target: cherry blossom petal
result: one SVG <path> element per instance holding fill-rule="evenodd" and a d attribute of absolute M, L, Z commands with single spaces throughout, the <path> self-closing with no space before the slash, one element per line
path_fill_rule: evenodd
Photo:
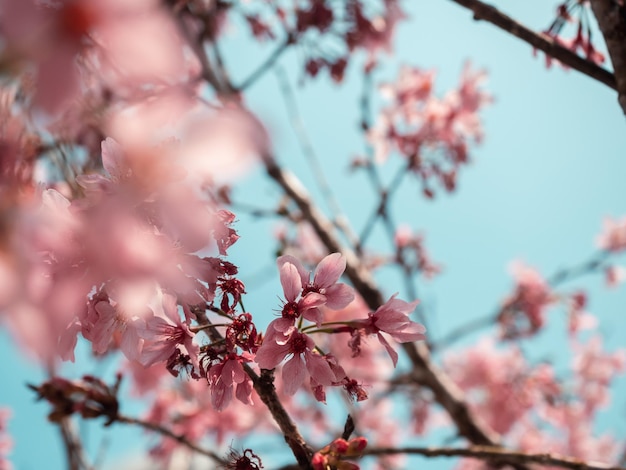
<path fill-rule="evenodd" d="M 326 289 L 325 294 L 327 298 L 326 306 L 333 310 L 338 310 L 344 308 L 353 301 L 355 297 L 354 290 L 349 286 L 343 283 L 339 283 L 332 285 Z"/>
<path fill-rule="evenodd" d="M 309 283 L 310 276 L 308 271 L 304 267 L 300 261 L 300 260 L 290 255 L 281 255 L 277 260 L 277 265 L 280 270 L 285 263 L 289 263 L 295 266 L 301 278 L 301 285 L 303 286 Z"/>
<path fill-rule="evenodd" d="M 324 358 L 318 355 L 311 353 L 307 353 L 306 356 L 307 368 L 312 378 L 321 385 L 332 385 L 337 379 L 330 366 Z"/>
<path fill-rule="evenodd" d="M 336 283 L 345 270 L 346 266 L 346 259 L 339 253 L 333 253 L 322 259 L 315 270 L 314 279 L 314 285 L 320 288 L 329 287 Z"/>
<path fill-rule="evenodd" d="M 394 367 L 396 367 L 398 359 L 398 355 L 397 353 L 391 346 L 383 336 L 381 333 L 377 333 L 377 336 L 380 343 L 384 346 L 391 358 L 393 363 Z"/>
<path fill-rule="evenodd" d="M 302 357 L 298 354 L 293 357 L 284 364 L 282 375 L 285 389 L 284 390 L 287 395 L 294 395 L 303 383 L 307 376 L 307 370 L 303 362 Z"/>
<path fill-rule="evenodd" d="M 302 284 L 300 275 L 297 268 L 294 264 L 287 262 L 280 267 L 280 279 L 287 302 L 293 302 L 302 291 Z"/>

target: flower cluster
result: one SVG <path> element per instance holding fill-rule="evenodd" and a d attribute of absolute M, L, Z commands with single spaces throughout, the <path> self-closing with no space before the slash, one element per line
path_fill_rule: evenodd
<path fill-rule="evenodd" d="M 511 271 L 515 280 L 514 292 L 505 300 L 498 316 L 498 321 L 502 328 L 502 335 L 507 339 L 534 334 L 544 326 L 546 308 L 553 303 L 556 299 L 547 283 L 537 271 L 517 261 L 511 265 Z"/>
<path fill-rule="evenodd" d="M 343 386 L 352 396 L 361 397 L 363 393 L 357 383 L 346 375 L 345 371 L 333 356 L 322 352 L 311 337 L 312 333 L 347 332 L 351 334 L 350 344 L 354 355 L 359 355 L 362 336 L 376 335 L 379 341 L 385 346 L 395 365 L 399 356 L 381 333 L 386 333 L 399 343 L 424 339 L 424 327 L 410 320 L 409 315 L 418 302 L 409 303 L 392 298 L 365 319 L 345 319 L 325 323 L 323 310 L 342 310 L 355 299 L 352 288 L 338 281 L 346 266 L 345 258 L 337 253 L 327 256 L 318 263 L 311 281 L 311 275 L 298 260 L 289 255 L 280 256 L 277 261 L 286 302 L 284 303 L 279 317 L 270 323 L 262 345 L 256 353 L 256 362 L 263 369 L 273 369 L 287 359 L 282 368 L 282 376 L 286 394 L 293 395 L 308 377 L 317 400 L 325 401 L 324 386 Z"/>
<path fill-rule="evenodd" d="M 440 100 L 433 94 L 435 71 L 426 71 L 413 67 L 402 67 L 395 83 L 388 83 L 381 86 L 381 93 L 390 103 L 381 112 L 374 127 L 369 132 L 369 140 L 375 150 L 375 155 L 378 162 L 385 162 L 392 151 L 396 151 L 407 160 L 407 168 L 421 180 L 424 194 L 430 198 L 435 194 L 430 180 L 437 180 L 448 192 L 455 191 L 458 169 L 469 162 L 469 143 L 474 142 L 481 142 L 483 134 L 479 111 L 491 101 L 491 97 L 480 89 L 480 83 L 484 81 L 485 73 L 481 71 L 476 72 L 467 64 L 462 73 L 458 89 L 450 92 Z"/>

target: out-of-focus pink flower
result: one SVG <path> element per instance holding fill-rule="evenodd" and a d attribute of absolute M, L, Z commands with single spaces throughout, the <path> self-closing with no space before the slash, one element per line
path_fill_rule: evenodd
<path fill-rule="evenodd" d="M 603 352 L 602 338 L 595 336 L 583 344 L 577 344 L 573 361 L 573 368 L 578 380 L 577 395 L 582 399 L 588 419 L 592 419 L 592 414 L 596 409 L 608 404 L 611 383 L 619 373 L 623 373 L 626 368 L 626 350 L 622 349 L 612 353 Z"/>
<path fill-rule="evenodd" d="M 615 287 L 624 282 L 626 278 L 626 269 L 622 266 L 618 266 L 612 265 L 605 268 L 605 275 L 606 283 L 608 287 Z"/>
<path fill-rule="evenodd" d="M 7 422 L 11 416 L 11 411 L 7 408 L 0 408 L 0 470 L 11 470 L 14 468 L 8 458 L 9 455 L 13 446 L 13 442 L 8 432 Z"/>
<path fill-rule="evenodd" d="M 395 82 L 383 84 L 380 93 L 389 100 L 389 105 L 383 108 L 375 124 L 369 131 L 368 138 L 375 150 L 376 162 L 384 162 L 394 149 L 407 159 L 409 169 L 422 181 L 424 193 L 431 198 L 434 194 L 429 180 L 437 179 L 447 191 L 453 191 L 456 187 L 457 176 L 461 166 L 467 164 L 470 142 L 480 143 L 483 135 L 479 112 L 493 99 L 480 87 L 486 74 L 482 71 L 475 71 L 468 62 L 463 69 L 458 88 L 450 91 L 442 99 L 433 95 L 434 72 L 411 67 L 402 67 Z"/>
<path fill-rule="evenodd" d="M 601 249 L 613 252 L 618 252 L 626 249 L 626 217 L 619 219 L 606 218 L 603 223 L 603 229 L 601 234 L 596 239 L 597 244 Z"/>
<path fill-rule="evenodd" d="M 403 250 L 405 261 L 408 261 L 412 267 L 414 266 L 426 279 L 430 279 L 441 272 L 441 266 L 433 262 L 430 255 L 424 245 L 424 236 L 420 234 L 414 234 L 412 230 L 406 226 L 400 226 L 397 230 L 394 239 L 396 245 L 399 250 Z M 414 260 L 405 256 L 412 252 L 414 256 Z"/>
<path fill-rule="evenodd" d="M 533 334 L 543 327 L 545 320 L 545 312 L 547 308 L 555 299 L 550 287 L 540 274 L 534 269 L 527 266 L 520 262 L 515 262 L 511 266 L 510 270 L 515 280 L 516 284 L 514 292 L 504 303 L 498 319 L 504 330 L 504 336 L 510 338 Z"/>
<path fill-rule="evenodd" d="M 370 312 L 368 320 L 361 321 L 364 325 L 366 334 L 376 334 L 379 341 L 385 348 L 393 361 L 394 367 L 397 363 L 398 355 L 380 332 L 388 334 L 396 341 L 402 343 L 415 341 L 424 339 L 425 330 L 424 326 L 413 321 L 409 318 L 409 314 L 414 310 L 419 301 L 415 301 L 410 303 L 395 298 L 398 294 L 394 294 L 386 303 L 382 305 L 374 312 Z"/>
<path fill-rule="evenodd" d="M 293 330 L 290 335 L 279 338 L 273 340 L 266 338 L 257 352 L 255 360 L 260 368 L 271 370 L 280 364 L 287 356 L 291 356 L 283 366 L 282 375 L 285 393 L 289 395 L 294 395 L 300 386 L 304 383 L 305 379 L 309 376 L 321 385 L 331 385 L 337 380 L 329 365 L 325 359 L 314 351 L 315 345 L 312 339 L 305 334 Z"/>

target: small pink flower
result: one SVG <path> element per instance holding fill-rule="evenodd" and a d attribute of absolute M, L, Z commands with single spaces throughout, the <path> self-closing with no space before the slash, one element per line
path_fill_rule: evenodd
<path fill-rule="evenodd" d="M 165 362 L 172 356 L 182 349 L 190 358 L 192 364 L 197 368 L 199 348 L 193 341 L 194 335 L 189 329 L 188 325 L 182 320 L 178 311 L 175 297 L 168 294 L 163 294 L 163 316 L 154 316 L 146 321 L 146 325 L 141 334 L 145 342 L 142 351 L 140 361 L 144 366 L 149 366 L 159 362 Z"/>
<path fill-rule="evenodd" d="M 260 368 L 271 370 L 280 364 L 287 356 L 291 356 L 283 367 L 282 378 L 285 385 L 285 393 L 293 396 L 309 375 L 313 380 L 322 385 L 330 385 L 337 380 L 326 360 L 314 351 L 315 345 L 312 339 L 305 334 L 294 330 L 289 336 L 275 337 L 274 340 L 266 338 L 256 355 L 256 361 Z"/>
<path fill-rule="evenodd" d="M 234 387 L 236 390 L 235 395 L 238 400 L 245 404 L 253 404 L 251 397 L 252 391 L 252 381 L 246 373 L 243 367 L 243 362 L 247 358 L 231 353 L 222 362 L 212 366 L 208 372 L 208 376 L 211 392 L 211 401 L 214 408 L 218 411 L 222 410 L 231 402 Z"/>
<path fill-rule="evenodd" d="M 387 302 L 381 306 L 374 312 L 370 312 L 368 320 L 362 320 L 365 324 L 365 334 L 376 334 L 380 343 L 385 347 L 393 362 L 394 366 L 397 365 L 398 355 L 380 332 L 388 333 L 396 341 L 402 343 L 415 341 L 424 339 L 425 330 L 424 326 L 413 321 L 409 318 L 409 314 L 413 311 L 418 303 L 418 300 L 411 303 L 396 299 L 397 292 Z"/>
<path fill-rule="evenodd" d="M 602 249 L 607 251 L 618 252 L 626 249 L 626 217 L 619 220 L 608 218 L 604 220 L 602 233 L 597 238 L 597 245 Z"/>
<path fill-rule="evenodd" d="M 277 264 L 281 270 L 281 282 L 285 291 L 286 297 L 288 289 L 290 294 L 293 294 L 298 287 L 294 270 L 286 271 L 283 279 L 282 268 L 285 264 L 290 264 L 294 266 L 300 277 L 301 295 L 303 298 L 311 293 L 315 293 L 324 296 L 324 305 L 333 310 L 337 310 L 346 307 L 354 298 L 354 293 L 352 288 L 345 284 L 337 282 L 345 270 L 346 266 L 345 258 L 339 253 L 334 253 L 321 260 L 314 272 L 313 281 L 310 280 L 310 274 L 303 266 L 299 260 L 294 257 L 289 255 L 285 255 L 278 258 Z"/>

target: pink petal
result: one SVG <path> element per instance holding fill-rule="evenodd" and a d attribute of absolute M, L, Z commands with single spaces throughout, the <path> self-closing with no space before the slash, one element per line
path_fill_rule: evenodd
<path fill-rule="evenodd" d="M 281 255 L 277 260 L 277 265 L 280 270 L 284 264 L 287 263 L 293 264 L 296 268 L 301 278 L 301 284 L 305 285 L 309 283 L 310 274 L 309 273 L 298 259 L 293 256 L 289 255 Z"/>
<path fill-rule="evenodd" d="M 109 175 L 118 181 L 126 176 L 125 172 L 127 171 L 124 167 L 124 158 L 122 148 L 114 139 L 107 137 L 101 144 L 102 160 L 103 166 Z"/>
<path fill-rule="evenodd" d="M 322 259 L 315 270 L 314 279 L 314 285 L 320 288 L 329 287 L 336 283 L 345 270 L 346 266 L 346 259 L 339 253 L 333 253 Z"/>
<path fill-rule="evenodd" d="M 312 353 L 307 353 L 305 356 L 307 364 L 307 367 L 312 378 L 320 384 L 323 385 L 330 385 L 337 380 L 335 375 L 326 360 L 320 356 Z"/>
<path fill-rule="evenodd" d="M 273 341 L 270 341 L 266 338 L 256 354 L 255 361 L 259 366 L 261 368 L 270 370 L 275 368 L 286 356 L 289 352 L 289 345 L 280 345 Z"/>
<path fill-rule="evenodd" d="M 284 390 L 287 395 L 294 395 L 306 378 L 307 374 L 306 369 L 304 366 L 301 356 L 298 354 L 293 357 L 284 365 L 282 375 L 285 389 Z"/>
<path fill-rule="evenodd" d="M 254 403 L 252 399 L 252 391 L 253 389 L 251 380 L 245 380 L 238 384 L 236 388 L 236 398 L 241 402 L 247 405 L 253 405 Z"/>
<path fill-rule="evenodd" d="M 377 335 L 380 343 L 384 346 L 391 358 L 393 363 L 394 367 L 396 367 L 398 359 L 398 355 L 396 351 L 392 348 L 383 336 L 379 333 Z"/>
<path fill-rule="evenodd" d="M 174 325 L 181 325 L 181 320 L 180 315 L 177 308 L 176 298 L 172 295 L 168 294 L 163 294 L 162 305 L 163 303 L 163 310 L 166 316 L 172 321 Z"/>
<path fill-rule="evenodd" d="M 327 296 L 313 292 L 309 292 L 301 299 L 299 303 L 299 307 L 301 310 L 305 310 L 317 307 L 324 305 L 327 301 Z"/>
<path fill-rule="evenodd" d="M 349 286 L 343 283 L 339 283 L 333 285 L 326 289 L 325 294 L 327 298 L 326 305 L 329 308 L 333 310 L 339 310 L 345 307 L 353 301 L 355 297 L 354 290 Z"/>
<path fill-rule="evenodd" d="M 302 284 L 300 276 L 296 266 L 291 263 L 287 262 L 280 267 L 280 279 L 287 302 L 294 302 L 302 290 Z"/>

